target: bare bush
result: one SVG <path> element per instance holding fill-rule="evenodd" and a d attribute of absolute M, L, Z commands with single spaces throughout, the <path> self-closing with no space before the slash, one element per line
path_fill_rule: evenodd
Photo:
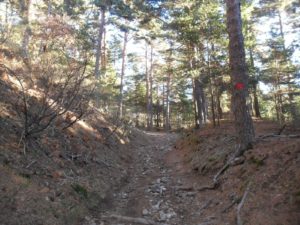
<path fill-rule="evenodd" d="M 0 67 L 5 68 L 6 72 L 18 81 L 20 89 L 17 89 L 16 94 L 18 96 L 18 100 L 13 103 L 17 113 L 23 124 L 23 131 L 22 136 L 26 139 L 39 134 L 48 128 L 51 124 L 55 123 L 58 128 L 65 129 L 73 125 L 76 121 L 82 117 L 87 110 L 92 89 L 90 86 L 85 84 L 88 78 L 89 77 L 85 74 L 86 68 L 86 64 L 79 64 L 75 66 L 71 64 L 63 71 L 59 74 L 51 74 L 51 69 L 50 65 L 45 66 L 49 69 L 47 71 L 43 71 L 43 67 L 39 72 L 41 77 L 33 79 L 34 84 L 34 88 L 27 88 L 25 77 L 8 68 L 3 63 Z"/>

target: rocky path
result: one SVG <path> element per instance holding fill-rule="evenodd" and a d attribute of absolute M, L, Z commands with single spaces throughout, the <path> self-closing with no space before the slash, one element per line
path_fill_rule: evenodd
<path fill-rule="evenodd" d="M 199 218 L 201 212 L 198 210 L 211 203 L 208 201 L 203 203 L 197 201 L 195 197 L 197 193 L 192 191 L 191 185 L 191 179 L 183 173 L 178 173 L 178 170 L 182 170 L 180 162 L 176 161 L 176 157 L 170 154 L 174 146 L 175 140 L 179 138 L 177 134 L 155 133 L 146 132 L 147 141 L 143 143 L 138 143 L 134 156 L 134 162 L 130 168 L 130 172 L 128 180 L 121 189 L 113 194 L 113 207 L 108 211 L 101 215 L 101 222 L 93 224 L 108 225 L 153 224 L 164 225 L 197 225 L 202 223 L 198 223 L 196 218 Z M 215 223 L 203 223 L 205 224 L 213 224 Z"/>

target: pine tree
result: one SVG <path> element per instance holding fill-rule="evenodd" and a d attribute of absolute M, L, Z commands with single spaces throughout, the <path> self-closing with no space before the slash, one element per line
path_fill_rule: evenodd
<path fill-rule="evenodd" d="M 242 30 L 242 24 L 240 8 L 240 0 L 226 0 L 227 12 L 227 26 L 229 37 L 229 54 L 230 66 L 231 82 L 233 86 L 232 93 L 232 105 L 231 107 L 234 115 L 236 131 L 238 137 L 239 147 L 236 156 L 242 155 L 247 149 L 252 148 L 253 143 L 254 139 L 254 130 L 252 120 L 246 102 L 246 98 L 248 94 L 248 77 L 246 67 L 244 45 L 243 35 Z"/>

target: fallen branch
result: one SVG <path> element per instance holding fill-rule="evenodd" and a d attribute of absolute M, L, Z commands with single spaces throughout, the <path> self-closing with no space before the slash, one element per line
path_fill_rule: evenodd
<path fill-rule="evenodd" d="M 259 136 L 256 140 L 260 140 L 268 138 L 300 138 L 300 135 L 283 135 L 273 134 L 269 134 L 267 135 L 263 135 Z"/>
<path fill-rule="evenodd" d="M 247 196 L 249 192 L 251 184 L 251 182 L 249 182 L 245 191 L 242 198 L 240 203 L 238 204 L 237 211 L 237 225 L 243 225 L 243 223 L 240 213 L 243 206 L 245 202 Z"/>
<path fill-rule="evenodd" d="M 113 214 L 111 215 L 106 216 L 102 217 L 105 219 L 106 218 L 116 219 L 124 222 L 135 223 L 147 225 L 154 225 L 158 224 L 153 221 L 153 220 L 141 218 L 136 218 L 132 217 L 122 216 Z"/>

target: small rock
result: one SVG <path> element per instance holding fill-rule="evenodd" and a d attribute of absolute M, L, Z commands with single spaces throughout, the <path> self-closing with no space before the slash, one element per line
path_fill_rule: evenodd
<path fill-rule="evenodd" d="M 157 204 L 152 206 L 153 209 L 155 210 L 159 210 L 160 208 L 160 206 L 163 201 L 161 200 L 160 202 L 159 200 Z"/>
<path fill-rule="evenodd" d="M 142 214 L 144 216 L 145 216 L 149 215 L 149 211 L 147 209 L 143 209 Z"/>
<path fill-rule="evenodd" d="M 197 194 L 194 192 L 187 192 L 186 195 L 188 197 L 193 197 Z"/>
<path fill-rule="evenodd" d="M 159 219 L 161 222 L 165 222 L 168 218 L 167 219 L 167 214 L 166 214 L 162 211 L 160 211 L 159 214 Z"/>

